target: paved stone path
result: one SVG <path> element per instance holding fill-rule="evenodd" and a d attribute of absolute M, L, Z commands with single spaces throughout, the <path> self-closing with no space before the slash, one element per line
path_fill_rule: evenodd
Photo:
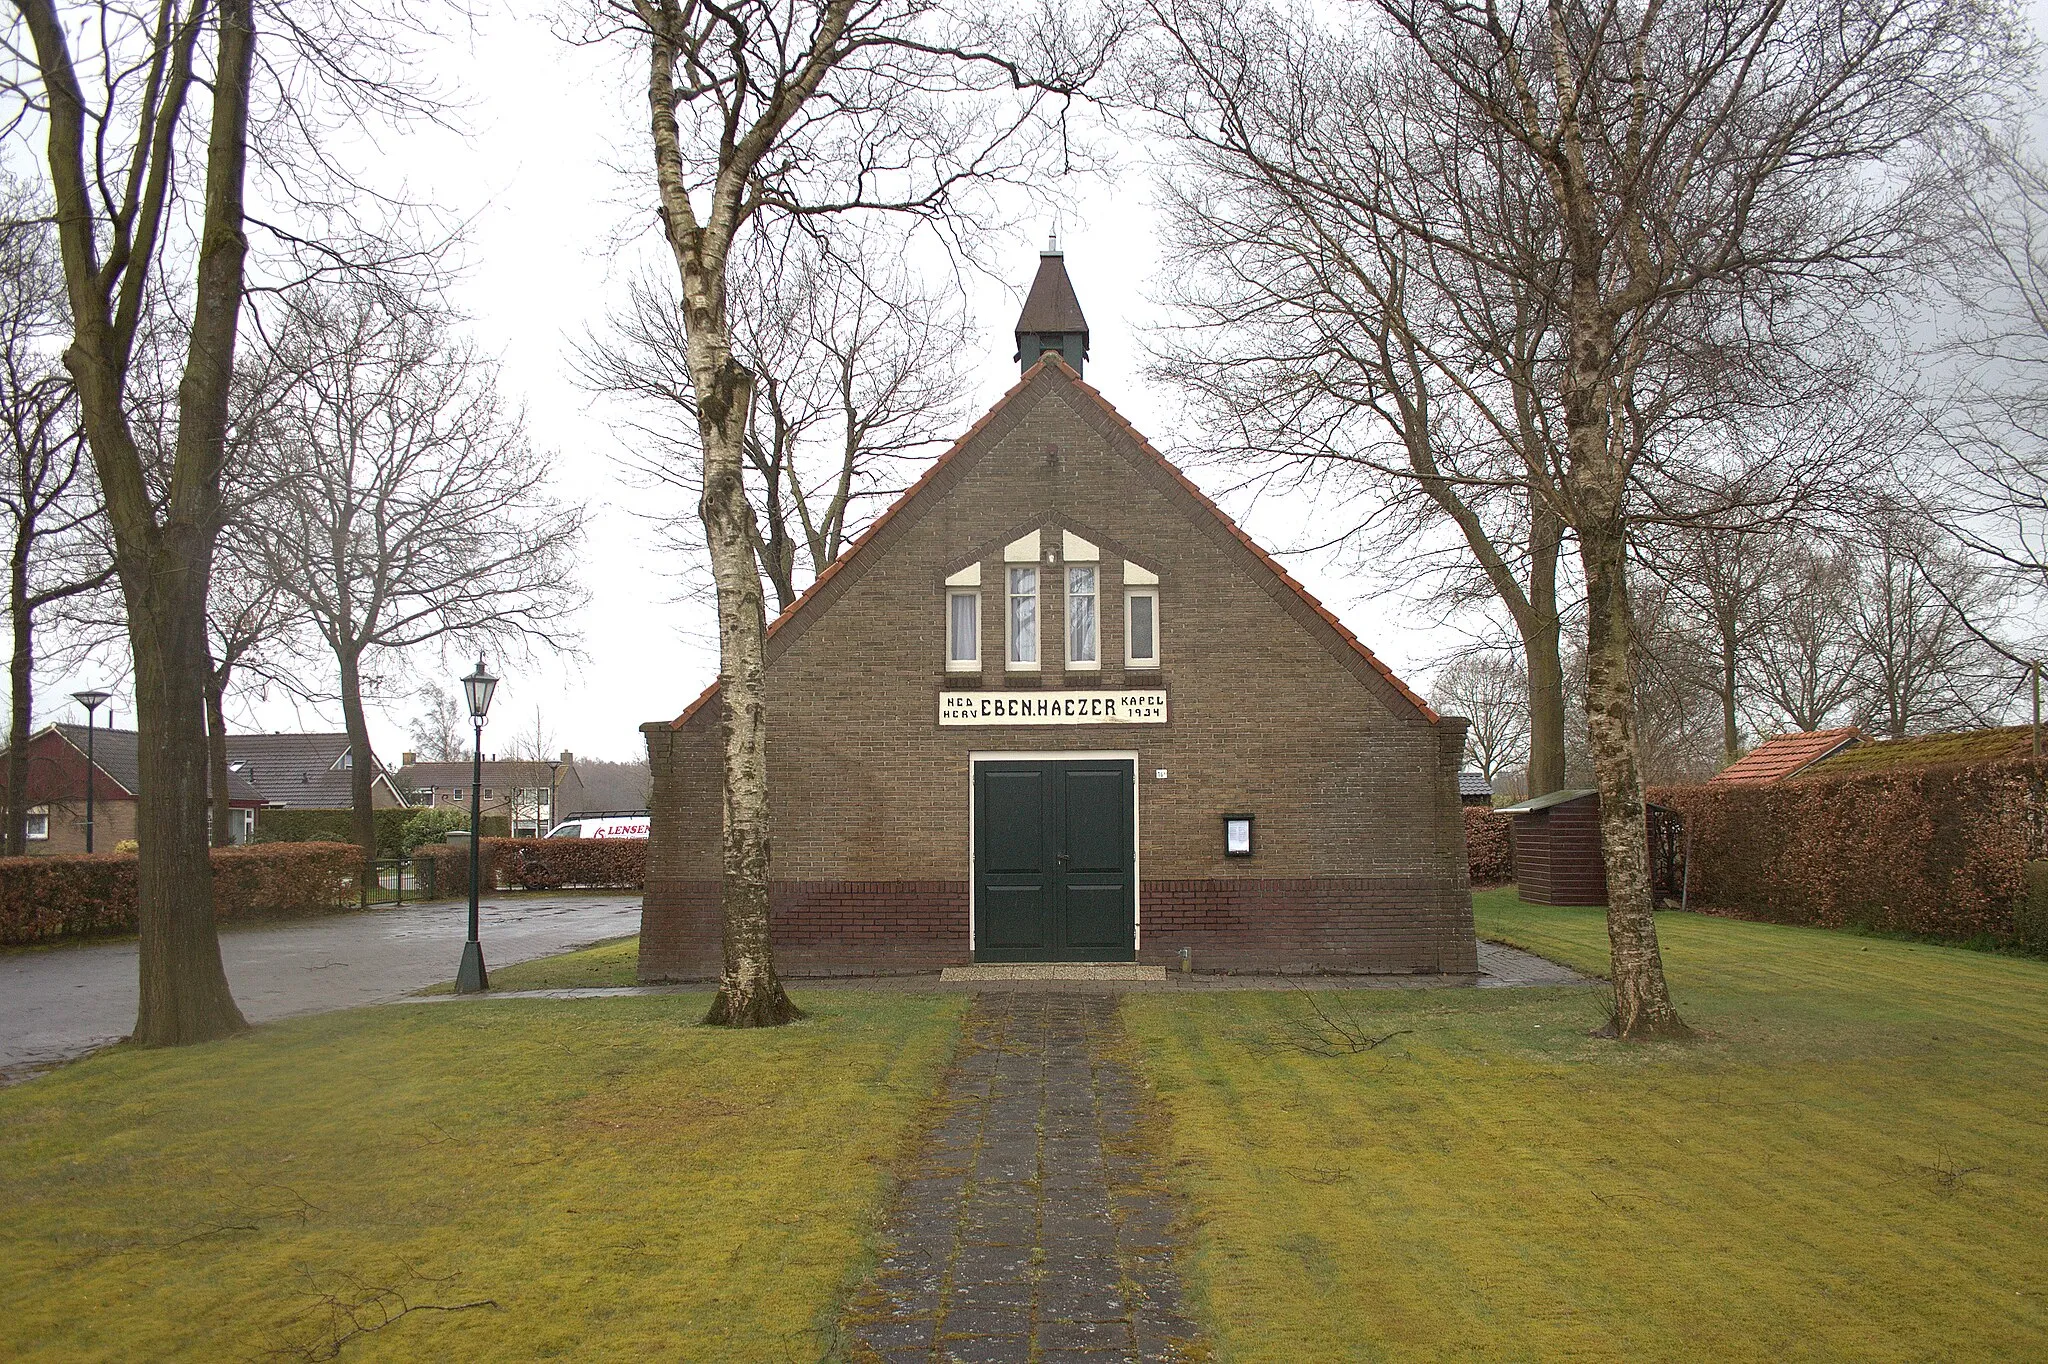
<path fill-rule="evenodd" d="M 1115 997 L 1101 993 L 1036 993 L 979 994 L 944 1097 L 945 1111 L 889 1217 L 893 1248 L 882 1261 L 877 1289 L 847 1322 L 857 1358 L 903 1364 L 1083 1364 L 1206 1359 L 1181 1305 L 1171 1246 L 1172 1205 L 1158 1185 L 1138 1133 L 1139 1099 L 1132 1076 L 1106 1050 L 1117 1034 Z"/>

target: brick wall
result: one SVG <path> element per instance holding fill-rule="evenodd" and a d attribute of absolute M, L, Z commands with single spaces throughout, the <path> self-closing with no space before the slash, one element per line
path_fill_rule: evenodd
<path fill-rule="evenodd" d="M 1384 951 L 1315 936 L 1284 917 L 1246 924 L 1216 956 L 1253 964 L 1261 937 L 1290 964 L 1322 940 L 1337 961 L 1440 959 L 1448 970 L 1471 970 L 1469 892 L 1456 773 L 1463 746 L 1463 722 L 1432 723 L 1060 372 L 1045 369 L 769 638 L 769 757 L 776 880 L 783 885 L 966 885 L 972 753 L 1136 752 L 1140 877 L 1153 883 L 1372 883 L 1378 908 L 1343 931 L 1391 935 Z M 680 727 L 646 725 L 654 793 L 643 973 L 664 978 L 703 958 L 680 938 L 701 897 L 674 888 L 716 880 L 720 822 L 717 701 Z M 1004 545 L 1035 529 L 1052 549 L 1067 530 L 1099 547 L 1100 668 L 1064 667 L 1063 563 L 1041 561 L 1041 669 L 1010 673 L 1004 662 Z M 1166 725 L 944 728 L 935 723 L 940 689 L 1164 688 L 1170 718 Z M 944 668 L 945 577 L 974 562 L 981 566 L 983 672 L 949 674 Z M 1160 668 L 1124 668 L 1124 559 L 1158 574 Z M 1257 851 L 1250 861 L 1223 856 L 1221 816 L 1247 812 L 1257 816 Z M 924 931 L 921 890 L 907 897 L 900 928 L 914 943 Z M 792 967 L 809 948 L 795 920 L 777 950 Z"/>
<path fill-rule="evenodd" d="M 1476 949 L 1468 899 L 1425 884 L 1352 878 L 1146 881 L 1142 886 L 1139 961 L 1174 967 L 1186 947 L 1196 971 L 1231 973 L 1470 973 Z M 969 889 L 965 882 L 772 882 L 771 923 L 779 970 L 790 977 L 927 972 L 972 961 L 967 932 Z M 715 978 L 720 969 L 719 883 L 714 879 L 650 884 L 643 923 L 641 979 L 650 982 Z"/>
<path fill-rule="evenodd" d="M 49 801 L 49 839 L 24 844 L 27 855 L 71 855 L 85 853 L 85 806 L 82 798 L 75 802 Z M 96 799 L 94 805 L 94 851 L 111 853 L 119 842 L 136 838 L 137 804 L 133 799 Z"/>

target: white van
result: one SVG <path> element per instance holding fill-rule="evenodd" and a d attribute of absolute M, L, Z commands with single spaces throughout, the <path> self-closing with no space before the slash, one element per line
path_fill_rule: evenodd
<path fill-rule="evenodd" d="M 547 838 L 626 839 L 645 839 L 649 837 L 649 814 L 643 812 L 615 812 L 583 813 L 556 826 L 547 834 Z"/>

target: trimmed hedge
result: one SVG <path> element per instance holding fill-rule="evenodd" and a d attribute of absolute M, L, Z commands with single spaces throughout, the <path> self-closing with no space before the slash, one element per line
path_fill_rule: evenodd
<path fill-rule="evenodd" d="M 1514 880 L 1512 845 L 1512 816 L 1479 806 L 1466 806 L 1464 810 L 1465 832 L 1471 884 L 1476 887 L 1507 884 Z"/>
<path fill-rule="evenodd" d="M 254 844 L 322 842 L 354 843 L 353 811 L 348 808 L 265 808 L 258 811 Z M 373 811 L 377 832 L 377 856 L 383 859 L 405 856 L 404 828 L 424 807 L 392 807 Z M 482 819 L 486 836 L 508 834 L 510 826 L 507 816 L 487 815 Z M 463 826 L 467 824 L 466 808 L 463 812 Z"/>
<path fill-rule="evenodd" d="M 556 889 L 566 887 L 640 889 L 645 883 L 647 839 L 511 839 L 486 837 L 479 850 L 484 882 L 488 889 Z M 466 845 L 443 844 L 419 848 L 414 861 L 431 865 L 419 867 L 422 884 L 431 884 L 434 897 L 468 895 L 469 850 Z"/>
<path fill-rule="evenodd" d="M 0 859 L 0 944 L 17 945 L 74 937 L 133 933 L 137 922 L 136 856 L 130 852 L 71 856 L 34 856 Z M 358 853 L 353 845 L 326 842 L 212 849 L 216 922 L 315 915 L 354 909 L 357 904 Z"/>
<path fill-rule="evenodd" d="M 1837 781 L 1814 780 L 1768 785 L 1687 786 L 1658 790 L 1652 799 L 1683 811 L 1689 831 L 1693 904 L 1777 922 L 1833 927 L 1849 926 L 1959 938 L 1986 935 L 2010 939 L 2030 927 L 2021 911 L 2027 891 L 2028 861 L 2043 857 L 2044 821 L 2048 821 L 2048 762 L 2028 761 L 1883 772 Z"/>

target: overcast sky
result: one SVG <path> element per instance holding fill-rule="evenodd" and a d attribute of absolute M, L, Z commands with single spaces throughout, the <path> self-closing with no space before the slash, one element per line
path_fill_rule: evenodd
<path fill-rule="evenodd" d="M 621 436 L 568 372 L 567 352 L 619 296 L 634 267 L 658 250 L 645 160 L 643 71 L 618 48 L 579 49 L 555 38 L 539 6 L 493 6 L 445 50 L 469 97 L 466 137 L 433 130 L 386 145 L 394 174 L 469 226 L 456 302 L 474 319 L 475 335 L 503 359 L 505 390 L 523 398 L 535 439 L 558 453 L 558 491 L 592 507 L 591 530 L 579 570 L 592 596 L 582 623 L 583 659 L 492 664 L 504 676 L 484 746 L 494 752 L 533 727 L 536 709 L 555 746 L 602 759 L 645 756 L 637 725 L 674 716 L 716 675 L 716 651 L 706 608 L 677 602 L 671 566 L 639 516 L 659 499 L 621 474 L 615 458 Z M 1170 400 L 1141 381 L 1141 341 L 1163 318 L 1147 297 L 1159 284 L 1148 170 L 1134 147 L 1113 183 L 1067 186 L 1077 202 L 1061 224 L 1067 266 L 1092 327 L 1088 379 L 1169 456 L 1184 452 Z M 1419 687 L 1453 641 L 1399 604 L 1402 564 L 1380 555 L 1367 570 L 1341 568 L 1319 554 L 1290 554 L 1287 565 L 1397 671 Z M 971 367 L 980 411 L 1014 381 L 1012 326 L 1049 221 L 1035 221 L 1003 250 L 1005 280 L 976 283 L 971 300 L 982 351 Z M 1198 466 L 1188 468 L 1263 543 L 1286 554 L 1302 536 L 1303 508 L 1279 500 L 1250 504 Z M 274 697 L 245 703 L 238 728 L 339 728 L 338 710 L 308 712 Z M 405 694 L 371 713 L 379 756 L 395 763 L 417 702 Z M 81 719 L 58 699 L 97 677 L 46 680 L 38 719 Z M 475 660 L 415 658 L 422 677 L 452 684 Z M 133 725 L 125 694 L 116 701 L 116 723 Z"/>

